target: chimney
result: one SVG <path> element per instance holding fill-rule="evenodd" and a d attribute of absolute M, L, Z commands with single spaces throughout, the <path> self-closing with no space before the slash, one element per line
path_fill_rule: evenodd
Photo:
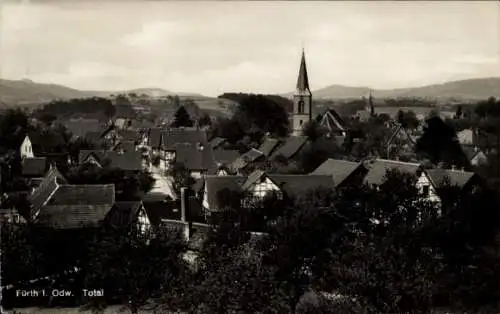
<path fill-rule="evenodd" d="M 186 192 L 187 188 L 185 187 L 181 187 L 180 192 L 181 210 L 181 220 L 182 222 L 186 222 L 187 221 L 186 216 L 187 198 L 188 197 Z"/>

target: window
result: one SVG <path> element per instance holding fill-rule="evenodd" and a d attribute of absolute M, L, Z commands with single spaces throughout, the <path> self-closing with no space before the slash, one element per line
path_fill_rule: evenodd
<path fill-rule="evenodd" d="M 300 126 L 304 125 L 303 124 L 303 120 L 300 120 L 299 123 Z"/>
<path fill-rule="evenodd" d="M 304 113 L 304 100 L 303 102 L 302 100 L 298 102 L 298 113 Z"/>
<path fill-rule="evenodd" d="M 422 190 L 422 192 L 424 196 L 428 196 L 429 195 L 429 191 L 430 191 L 429 185 L 423 185 Z"/>

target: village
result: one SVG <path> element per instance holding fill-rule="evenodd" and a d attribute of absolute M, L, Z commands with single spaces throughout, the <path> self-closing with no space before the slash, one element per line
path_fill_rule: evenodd
<path fill-rule="evenodd" d="M 40 305 L 61 306 L 60 297 L 21 298 L 18 293 L 32 286 L 64 284 L 71 292 L 70 278 L 84 272 L 82 262 L 65 256 L 59 267 L 52 266 L 40 272 L 27 266 L 40 258 L 30 239 L 23 229 L 27 228 L 44 239 L 55 239 L 49 251 L 82 245 L 78 234 L 104 235 L 102 230 L 121 233 L 119 237 L 131 237 L 141 245 L 178 252 L 184 262 L 177 261 L 173 267 L 179 271 L 180 263 L 186 263 L 195 272 L 212 264 L 204 260 L 215 250 L 220 253 L 232 245 L 265 241 L 269 235 L 276 238 L 276 226 L 283 223 L 280 217 L 298 200 L 313 202 L 299 210 L 311 207 L 318 211 L 349 201 L 350 211 L 361 205 L 360 201 L 331 199 L 332 192 L 341 198 L 354 193 L 388 193 L 385 197 L 405 197 L 383 206 L 405 209 L 402 219 L 411 225 L 446 216 L 445 210 L 458 205 L 450 193 L 451 186 L 455 189 L 454 197 L 469 199 L 497 182 L 493 156 L 498 154 L 494 131 L 471 126 L 456 130 L 456 125 L 463 125 L 472 114 L 483 114 L 483 120 L 494 115 L 500 105 L 494 98 L 476 105 L 481 109 L 465 114 L 459 105 L 452 115 L 435 110 L 424 116 L 400 110 L 393 115 L 378 112 L 377 98 L 371 92 L 360 100 L 362 105 L 349 116 L 338 112 L 339 107 L 329 107 L 318 113 L 310 88 L 305 55 L 302 51 L 295 93 L 288 99 L 288 108 L 264 95 L 241 95 L 231 118 L 220 118 L 203 115 L 193 119 L 180 101 L 175 112 L 149 120 L 145 119 L 140 107 L 133 107 L 130 100 L 142 97 L 137 95 L 120 95 L 107 99 L 87 100 L 109 106 L 96 106 L 80 114 L 65 109 L 58 117 L 57 108 L 74 105 L 77 109 L 78 102 L 53 102 L 39 110 L 27 113 L 15 108 L 2 112 L 2 196 L 1 200 L 2 242 L 16 247 L 2 248 L 2 271 L 12 272 L 9 276 L 2 274 L 2 297 L 13 306 L 20 307 L 24 302 Z M 149 291 L 148 270 L 143 280 L 123 285 L 139 285 L 124 298 L 116 298 L 101 279 L 77 289 L 97 289 L 103 293 L 78 297 L 69 304 L 80 304 L 96 298 L 110 304 L 125 300 L 133 313 L 153 298 L 156 291 Z M 371 225 L 389 227 L 395 213 L 372 200 L 365 215 Z M 171 263 L 167 257 L 157 257 L 158 251 L 152 251 L 153 256 L 144 256 L 135 269 L 169 267 L 163 264 L 146 265 L 149 258 Z M 315 267 L 307 261 L 318 253 L 291 251 L 282 254 L 297 254 L 302 266 Z M 185 248 L 171 247 L 164 234 L 178 233 L 180 243 L 185 243 Z M 222 310 L 205 299 L 197 310 L 206 313 Z M 291 247 L 319 236 L 306 233 Z M 324 229 L 310 221 L 308 227 L 297 217 L 300 228 Z M 64 239 L 46 238 L 39 235 L 48 230 Z M 122 262 L 98 261 L 107 266 L 126 267 Z M 103 110 L 107 111 L 104 119 L 91 118 Z M 335 224 L 333 218 L 317 217 L 312 217 Z M 496 205 L 480 197 L 489 209 Z M 410 220 L 408 206 L 417 211 Z M 288 295 L 298 302 L 301 293 Z M 340 304 L 331 294 L 326 300 Z M 14 242 L 20 237 L 25 237 L 23 244 Z M 254 240 L 242 240 L 243 233 Z M 21 274 L 44 275 L 29 278 Z M 7 234 L 17 235 L 6 242 Z M 292 228 L 288 222 L 280 228 Z M 168 289 L 181 289 L 171 284 Z M 145 296 L 135 300 L 137 293 Z"/>

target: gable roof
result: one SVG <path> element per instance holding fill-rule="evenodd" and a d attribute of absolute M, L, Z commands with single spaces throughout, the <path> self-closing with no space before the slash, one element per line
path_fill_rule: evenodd
<path fill-rule="evenodd" d="M 204 179 L 204 185 L 206 192 L 205 196 L 207 200 L 210 209 L 218 209 L 219 206 L 218 193 L 219 192 L 226 189 L 232 191 L 238 192 L 242 191 L 242 186 L 247 179 L 246 177 L 242 176 L 221 176 L 207 175 Z"/>
<path fill-rule="evenodd" d="M 136 145 L 134 141 L 130 140 L 121 140 L 111 149 L 115 151 L 122 149 L 126 152 L 131 152 L 135 151 L 135 147 Z"/>
<path fill-rule="evenodd" d="M 122 201 L 118 202 L 115 202 L 107 216 L 108 221 L 114 226 L 119 227 L 125 227 L 130 225 L 136 218 L 139 211 L 143 205 L 141 201 Z"/>
<path fill-rule="evenodd" d="M 368 171 L 365 177 L 364 182 L 370 185 L 379 185 L 383 183 L 385 179 L 388 170 L 396 170 L 401 172 L 406 173 L 417 175 L 421 168 L 420 164 L 404 162 L 392 160 L 378 159 L 366 164 Z"/>
<path fill-rule="evenodd" d="M 99 132 L 101 125 L 98 119 L 86 119 L 80 118 L 78 119 L 71 119 L 63 122 L 63 125 L 76 137 L 84 137 L 90 132 Z"/>
<path fill-rule="evenodd" d="M 476 174 L 473 172 L 469 172 L 456 170 L 442 169 L 427 169 L 426 172 L 435 187 L 438 188 L 442 187 L 447 182 L 453 186 L 456 186 L 461 189 L 465 187 L 471 180 Z"/>
<path fill-rule="evenodd" d="M 343 119 L 340 116 L 335 110 L 330 108 L 326 110 L 320 118 L 320 125 L 324 126 L 324 127 L 328 128 L 329 131 L 334 132 L 343 132 L 345 131 Z"/>
<path fill-rule="evenodd" d="M 115 151 L 95 150 L 80 150 L 79 155 L 79 164 L 85 163 L 90 156 L 94 156 L 97 160 L 100 163 L 107 159 L 108 159 L 110 163 L 110 167 L 117 168 L 122 170 L 131 171 L 138 171 L 142 169 L 142 156 L 141 152 L 135 151 L 128 151 L 121 153 Z"/>
<path fill-rule="evenodd" d="M 462 150 L 467 157 L 470 162 L 476 155 L 477 155 L 482 151 L 478 148 L 470 145 L 463 145 L 461 146 Z"/>
<path fill-rule="evenodd" d="M 23 176 L 32 177 L 43 177 L 48 169 L 48 163 L 46 158 L 44 157 L 34 157 L 32 158 L 24 158 L 22 161 L 22 174 Z"/>
<path fill-rule="evenodd" d="M 39 184 L 33 191 L 29 196 L 28 199 L 32 207 L 32 212 L 37 213 L 43 205 L 45 203 L 46 203 L 56 190 L 59 184 L 64 184 L 68 182 L 57 169 L 55 166 L 51 166 L 46 174 Z"/>
<path fill-rule="evenodd" d="M 148 141 L 148 145 L 152 147 L 153 148 L 159 148 L 161 145 L 162 130 L 161 128 L 153 127 L 154 128 L 150 128 L 149 132 Z"/>
<path fill-rule="evenodd" d="M 73 185 L 65 184 L 58 187 L 53 195 L 48 202 L 46 206 L 69 205 L 99 205 L 114 204 L 115 198 L 115 188 L 114 184 Z"/>
<path fill-rule="evenodd" d="M 215 149 L 214 149 L 213 152 L 213 156 L 216 163 L 222 164 L 226 165 L 231 163 L 236 160 L 239 156 L 239 152 L 236 150 Z"/>
<path fill-rule="evenodd" d="M 404 128 L 402 124 L 398 123 L 394 126 L 393 131 L 386 142 L 386 145 L 390 145 L 398 135 L 399 134 L 403 134 L 403 136 L 407 138 L 411 144 L 416 144 L 416 143 L 415 139 L 411 136 L 406 128 Z"/>
<path fill-rule="evenodd" d="M 242 190 L 246 190 L 251 187 L 254 183 L 258 182 L 264 175 L 265 177 L 265 172 L 262 170 L 255 170 L 248 176 L 246 180 L 242 186 Z"/>
<path fill-rule="evenodd" d="M 237 171 L 243 169 L 248 165 L 253 162 L 257 161 L 260 158 L 264 156 L 263 153 L 253 148 L 248 151 L 242 155 L 240 156 L 229 165 L 229 168 L 233 171 Z"/>
<path fill-rule="evenodd" d="M 85 227 L 95 227 L 102 223 L 112 208 L 112 204 L 92 205 L 79 204 L 75 205 L 65 205 L 45 206 L 40 212 L 40 214 L 37 219 L 37 223 L 43 226 L 59 229 L 73 229 Z"/>
<path fill-rule="evenodd" d="M 174 129 L 169 129 L 161 132 L 161 145 L 163 149 L 168 150 L 175 150 L 175 145 L 178 144 L 189 143 L 194 144 L 201 143 L 205 144 L 208 142 L 207 139 L 206 131 L 199 129 L 187 129 L 178 128 Z"/>
<path fill-rule="evenodd" d="M 175 147 L 175 161 L 178 162 L 183 163 L 186 168 L 190 170 L 198 170 L 215 171 L 216 167 L 215 160 L 214 160 L 211 147 L 209 145 L 198 148 L 196 144 L 176 144 Z"/>
<path fill-rule="evenodd" d="M 278 174 L 269 174 L 268 177 L 285 193 L 290 196 L 294 196 L 302 194 L 308 191 L 317 189 L 319 188 L 334 189 L 335 185 L 332 176 L 328 175 L 317 175 L 313 176 L 307 175 L 300 175 Z"/>
<path fill-rule="evenodd" d="M 332 176 L 335 186 L 342 184 L 349 176 L 362 166 L 362 163 L 354 162 L 343 160 L 333 159 L 329 158 L 311 173 L 311 175 L 328 175 Z"/>
<path fill-rule="evenodd" d="M 272 152 L 277 148 L 280 143 L 281 142 L 277 139 L 269 138 L 265 138 L 264 142 L 259 146 L 258 150 L 263 153 L 266 157 L 271 155 Z"/>
<path fill-rule="evenodd" d="M 216 137 L 212 139 L 211 139 L 209 143 L 214 149 L 219 147 L 219 146 L 223 145 L 228 141 L 224 138 L 220 137 Z"/>
<path fill-rule="evenodd" d="M 277 156 L 281 155 L 288 159 L 294 157 L 303 147 L 307 142 L 308 141 L 307 137 L 303 136 L 290 136 L 285 142 L 282 146 L 275 151 L 272 155 L 273 158 Z"/>

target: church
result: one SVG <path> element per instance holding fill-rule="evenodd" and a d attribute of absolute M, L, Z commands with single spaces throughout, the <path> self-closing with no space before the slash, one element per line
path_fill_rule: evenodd
<path fill-rule="evenodd" d="M 313 111 L 312 94 L 310 90 L 304 50 L 302 50 L 302 54 L 296 88 L 293 98 L 293 108 L 289 118 L 292 131 L 292 136 L 298 136 L 302 135 L 302 131 L 304 126 L 314 118 L 312 117 Z M 319 124 L 327 129 L 331 135 L 336 135 L 345 136 L 346 132 L 343 121 L 337 113 L 332 109 L 328 109 L 322 115 L 318 117 Z"/>

